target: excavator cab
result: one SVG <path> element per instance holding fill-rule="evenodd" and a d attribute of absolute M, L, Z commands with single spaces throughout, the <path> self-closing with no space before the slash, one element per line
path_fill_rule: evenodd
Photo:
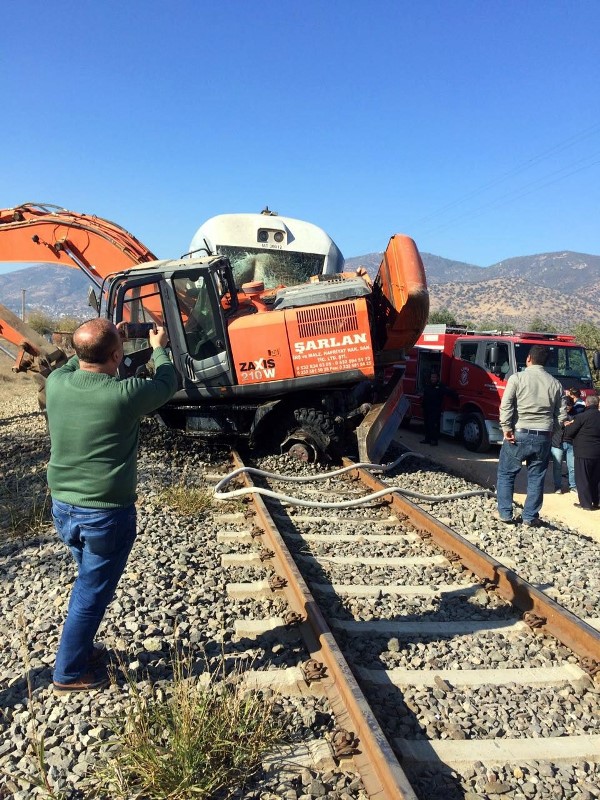
<path fill-rule="evenodd" d="M 115 323 L 126 322 L 133 329 L 148 330 L 152 324 L 167 327 L 171 356 L 186 389 L 193 391 L 193 386 L 230 385 L 233 381 L 226 341 L 226 318 L 238 308 L 237 295 L 231 269 L 226 259 L 219 257 L 158 262 L 150 269 L 142 267 L 130 270 L 115 277 L 110 285 L 108 297 L 108 314 Z M 138 374 L 151 358 L 152 351 L 147 338 L 132 338 L 125 341 L 125 356 L 120 371 L 122 378 Z"/>

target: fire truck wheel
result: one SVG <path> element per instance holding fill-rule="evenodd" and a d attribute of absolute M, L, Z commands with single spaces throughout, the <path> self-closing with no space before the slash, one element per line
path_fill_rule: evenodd
<path fill-rule="evenodd" d="M 479 413 L 472 412 L 466 415 L 462 424 L 461 433 L 461 438 L 466 449 L 473 452 L 486 452 L 490 446 L 488 435 L 483 416 Z"/>

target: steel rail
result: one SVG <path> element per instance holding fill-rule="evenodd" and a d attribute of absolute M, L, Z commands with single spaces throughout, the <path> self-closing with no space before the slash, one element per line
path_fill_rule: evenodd
<path fill-rule="evenodd" d="M 425 530 L 440 547 L 459 556 L 462 564 L 482 579 L 488 581 L 501 596 L 523 612 L 531 612 L 545 621 L 538 628 L 549 633 L 583 659 L 590 659 L 594 662 L 600 662 L 600 632 L 595 629 L 543 593 L 512 570 L 490 556 L 427 512 L 399 494 L 393 492 L 390 503 L 396 512 L 406 516 L 417 530 Z M 366 486 L 375 491 L 385 488 L 385 484 L 364 468 L 358 468 L 346 474 L 358 479 Z M 343 458 L 344 466 L 351 466 L 354 462 L 350 459 Z"/>
<path fill-rule="evenodd" d="M 287 580 L 286 595 L 291 608 L 306 620 L 300 626 L 310 653 L 326 666 L 328 676 L 323 685 L 337 723 L 341 726 L 355 733 L 359 740 L 360 748 L 352 757 L 361 777 L 370 800 L 417 800 L 417 797 L 376 719 L 318 606 L 295 563 L 262 498 L 257 494 L 253 494 L 252 499 L 258 517 L 275 555 L 273 559 L 281 576 Z M 236 469 L 244 466 L 239 454 L 233 450 L 232 454 Z M 255 484 L 246 472 L 241 477 L 247 487 L 251 487 Z"/>

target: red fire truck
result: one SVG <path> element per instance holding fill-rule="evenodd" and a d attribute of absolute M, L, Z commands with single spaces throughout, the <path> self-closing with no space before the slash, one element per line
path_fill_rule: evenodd
<path fill-rule="evenodd" d="M 499 407 L 508 376 L 525 368 L 527 355 L 533 345 L 542 345 L 550 350 L 546 368 L 566 388 L 579 388 L 583 396 L 596 393 L 585 349 L 571 335 L 550 333 L 477 331 L 443 325 L 428 325 L 412 350 L 408 354 L 404 382 L 404 392 L 411 406 L 405 415 L 403 425 L 412 419 L 423 420 L 423 414 L 421 401 L 422 391 L 432 371 L 439 372 L 442 383 L 456 392 L 457 399 L 449 396 L 444 399 L 440 428 L 442 433 L 461 439 L 468 450 L 484 453 L 494 443 L 501 443 L 503 436 L 499 423 Z M 600 360 L 598 352 L 594 358 L 594 365 Z"/>

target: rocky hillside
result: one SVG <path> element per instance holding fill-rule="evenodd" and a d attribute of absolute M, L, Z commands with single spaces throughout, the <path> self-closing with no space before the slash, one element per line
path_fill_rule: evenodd
<path fill-rule="evenodd" d="M 84 320 L 95 314 L 87 305 L 87 295 L 88 287 L 93 285 L 79 269 L 73 269 L 58 265 L 39 264 L 31 266 L 0 276 L 0 303 L 17 313 L 21 313 L 22 290 L 25 289 L 26 309 L 38 309 L 52 317 L 68 316 Z"/>
<path fill-rule="evenodd" d="M 534 317 L 542 318 L 561 330 L 568 330 L 582 320 L 600 326 L 600 256 L 563 251 L 509 259 L 486 268 L 443 258 L 429 253 L 422 253 L 427 275 L 432 309 L 448 308 L 459 321 L 469 321 L 479 325 L 483 320 L 501 321 L 510 327 L 527 328 Z M 83 320 L 93 315 L 87 304 L 87 292 L 90 282 L 77 270 L 51 265 L 38 265 L 0 276 L 0 302 L 20 314 L 22 289 L 26 290 L 26 307 L 40 309 L 53 317 L 74 316 Z M 382 253 L 372 253 L 346 260 L 346 266 L 349 271 L 363 264 L 374 277 L 381 261 Z"/>
<path fill-rule="evenodd" d="M 558 290 L 535 285 L 521 278 L 498 278 L 473 284 L 459 283 L 431 284 L 430 289 L 430 304 L 433 311 L 445 308 L 451 311 L 458 321 L 479 324 L 486 320 L 501 323 L 501 327 L 509 329 L 531 329 L 531 321 L 537 317 L 549 322 L 560 331 L 569 331 L 580 322 L 589 322 L 600 328 L 600 305 L 589 301 L 586 290 L 571 295 Z"/>
<path fill-rule="evenodd" d="M 555 253 L 549 253 L 509 259 L 493 265 L 486 270 L 487 279 L 504 278 L 522 278 L 534 284 L 570 293 L 576 293 L 594 283 L 600 282 L 600 256 L 591 255 L 566 251 Z"/>
<path fill-rule="evenodd" d="M 448 259 L 428 253 L 422 252 L 421 254 L 426 271 L 429 283 L 464 282 L 472 283 L 485 279 L 487 275 L 487 270 L 481 267 L 466 263 Z M 346 259 L 346 269 L 353 270 L 360 266 L 364 266 L 372 277 L 376 276 L 382 257 L 382 252 Z"/>
<path fill-rule="evenodd" d="M 600 325 L 600 256 L 563 251 L 509 259 L 485 268 L 449 260 L 426 253 L 421 253 L 426 271 L 432 311 L 447 307 L 459 321 L 469 321 L 479 325 L 483 320 L 501 322 L 507 326 L 526 329 L 534 318 L 542 318 L 564 332 L 583 321 Z M 373 277 L 376 273 L 383 254 L 371 253 L 366 256 L 348 259 L 346 263 L 349 270 L 363 264 Z"/>

